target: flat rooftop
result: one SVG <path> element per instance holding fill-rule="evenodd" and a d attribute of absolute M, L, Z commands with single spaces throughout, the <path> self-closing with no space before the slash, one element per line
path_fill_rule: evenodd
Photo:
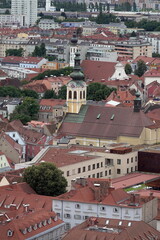
<path fill-rule="evenodd" d="M 156 174 L 142 173 L 130 173 L 132 174 L 128 174 L 128 175 L 113 179 L 112 180 L 112 184 L 114 188 L 115 186 L 115 189 L 122 188 L 126 188 L 143 183 L 151 182 L 152 181 L 158 179 L 160 179 L 160 174 Z"/>

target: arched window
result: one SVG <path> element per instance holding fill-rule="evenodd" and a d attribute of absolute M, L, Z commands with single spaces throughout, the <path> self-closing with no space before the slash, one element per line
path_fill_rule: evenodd
<path fill-rule="evenodd" d="M 80 91 L 80 99 L 82 99 L 82 91 Z"/>
<path fill-rule="evenodd" d="M 83 91 L 83 97 L 85 100 L 85 91 Z"/>
<path fill-rule="evenodd" d="M 69 99 L 72 99 L 72 91 L 69 91 Z"/>
<path fill-rule="evenodd" d="M 74 99 L 77 99 L 77 93 L 78 92 L 74 91 Z"/>

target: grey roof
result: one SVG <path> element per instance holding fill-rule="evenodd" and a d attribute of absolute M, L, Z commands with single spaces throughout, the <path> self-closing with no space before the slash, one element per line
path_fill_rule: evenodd
<path fill-rule="evenodd" d="M 109 107 L 89 105 L 83 105 L 80 110 L 79 114 L 67 114 L 62 125 L 59 130 L 59 132 L 65 135 L 79 136 L 84 137 L 93 138 L 116 139 L 120 136 L 139 137 L 143 129 L 148 126 L 153 125 L 153 123 L 142 111 L 138 112 L 134 112 L 132 108 L 116 107 Z"/>

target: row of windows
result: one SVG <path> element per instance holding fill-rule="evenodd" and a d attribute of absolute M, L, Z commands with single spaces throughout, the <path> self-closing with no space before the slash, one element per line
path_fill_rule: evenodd
<path fill-rule="evenodd" d="M 85 219 L 86 219 L 90 216 L 84 216 L 77 214 L 75 214 L 74 217 L 74 219 L 78 220 Z M 71 214 L 67 213 L 65 213 L 64 216 L 64 218 L 69 219 L 73 218 L 72 217 Z M 120 210 L 119 212 L 119 208 L 115 207 L 113 209 L 113 213 L 119 214 Z M 100 206 L 100 211 L 102 211 L 102 212 L 107 210 L 108 209 L 104 206 L 102 206 L 101 208 Z M 127 208 L 124 213 L 125 215 L 129 215 L 129 211 Z M 139 215 L 139 211 L 137 210 L 136 209 L 135 215 Z M 59 216 L 60 218 L 60 213 L 58 214 Z M 91 209 L 92 211 L 92 208 Z"/>
<path fill-rule="evenodd" d="M 92 170 L 97 169 L 101 167 L 103 167 L 103 162 L 99 163 L 90 165 L 88 165 L 88 168 L 84 166 L 85 167 L 79 168 L 78 167 L 78 172 L 77 170 L 78 174 L 82 172 L 91 171 L 92 168 Z M 75 173 L 75 169 L 72 170 L 72 175 L 68 169 L 67 173 L 67 176 L 74 175 Z"/>
<path fill-rule="evenodd" d="M 75 90 L 72 95 L 72 91 L 69 91 L 69 99 L 73 99 L 71 98 L 76 99 L 77 99 L 77 93 Z M 84 90 L 83 92 L 81 91 L 80 91 L 80 99 L 82 99 L 83 98 L 84 100 L 86 95 Z"/>

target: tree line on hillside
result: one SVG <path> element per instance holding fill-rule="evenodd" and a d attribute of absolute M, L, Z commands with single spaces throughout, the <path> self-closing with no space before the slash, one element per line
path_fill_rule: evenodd
<path fill-rule="evenodd" d="M 54 1 L 53 5 L 55 6 L 57 11 L 60 11 L 60 9 L 64 9 L 65 11 L 82 12 L 86 12 L 87 8 L 85 1 L 84 3 L 82 3 L 67 1 L 62 2 L 58 1 Z"/>
<path fill-rule="evenodd" d="M 125 24 L 127 27 L 128 28 L 142 28 L 146 30 L 144 31 L 160 31 L 160 22 L 156 21 L 152 21 L 145 19 L 140 20 L 142 21 L 137 22 L 133 20 L 124 19 L 125 23 Z"/>

